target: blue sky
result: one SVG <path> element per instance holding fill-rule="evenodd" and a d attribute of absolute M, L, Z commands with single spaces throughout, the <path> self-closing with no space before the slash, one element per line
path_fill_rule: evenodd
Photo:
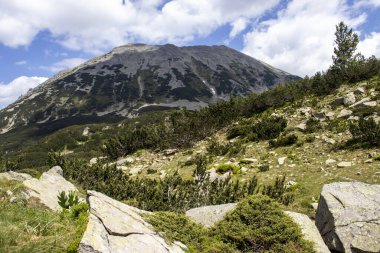
<path fill-rule="evenodd" d="M 13 101 L 18 97 L 61 70 L 73 67 L 93 57 L 107 52 L 116 46 L 131 43 L 162 44 L 169 43 L 180 45 L 208 45 L 223 44 L 229 46 L 291 73 L 302 76 L 311 75 L 318 71 L 326 69 L 330 65 L 333 48 L 335 25 L 342 20 L 352 27 L 361 36 L 358 50 L 366 56 L 374 55 L 380 58 L 380 0 L 360 0 L 356 1 L 340 0 L 319 1 L 315 0 L 184 0 L 125 0 L 125 5 L 119 0 L 0 0 L 0 109 Z"/>

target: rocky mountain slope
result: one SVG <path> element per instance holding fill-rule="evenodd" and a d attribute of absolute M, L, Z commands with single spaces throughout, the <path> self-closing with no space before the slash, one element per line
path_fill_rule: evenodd
<path fill-rule="evenodd" d="M 201 46 L 179 47 L 172 45 L 153 46 L 141 44 L 135 44 L 118 47 L 106 54 L 91 60 L 77 67 L 60 73 L 26 94 L 14 103 L 0 111 L 0 135 L 20 126 L 24 126 L 33 124 L 39 126 L 56 124 L 58 129 L 64 126 L 81 123 L 120 119 L 126 117 L 133 117 L 143 112 L 174 108 L 181 108 L 194 109 L 205 106 L 218 100 L 236 96 L 246 95 L 253 92 L 261 92 L 269 89 L 280 83 L 295 79 L 296 77 L 225 46 Z"/>

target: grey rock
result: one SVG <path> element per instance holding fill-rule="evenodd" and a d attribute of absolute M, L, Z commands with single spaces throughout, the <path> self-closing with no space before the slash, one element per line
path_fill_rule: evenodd
<path fill-rule="evenodd" d="M 278 163 L 279 165 L 283 165 L 284 164 L 286 159 L 288 158 L 286 157 L 281 157 L 279 158 L 278 159 Z"/>
<path fill-rule="evenodd" d="M 299 227 L 300 227 L 305 239 L 314 243 L 314 249 L 315 249 L 317 253 L 330 253 L 330 251 L 324 242 L 315 224 L 310 219 L 307 215 L 299 213 L 287 211 L 285 213 L 290 217 L 292 218 L 295 223 L 297 223 Z"/>
<path fill-rule="evenodd" d="M 303 107 L 296 110 L 298 111 L 302 114 L 301 115 L 308 117 L 307 118 L 311 116 L 312 114 L 312 108 L 310 107 Z"/>
<path fill-rule="evenodd" d="M 337 106 L 345 104 L 344 103 L 344 98 L 343 97 L 339 97 L 335 99 L 331 104 L 333 106 Z"/>
<path fill-rule="evenodd" d="M 9 181 L 17 181 L 22 182 L 29 179 L 30 179 L 34 178 L 28 174 L 24 173 L 20 173 L 12 171 L 10 171 L 6 172 L 0 173 L 0 180 Z"/>
<path fill-rule="evenodd" d="M 351 115 L 352 115 L 353 112 L 350 110 L 344 109 L 342 110 L 341 110 L 337 117 L 338 118 L 347 118 Z"/>
<path fill-rule="evenodd" d="M 163 151 L 163 153 L 165 156 L 169 156 L 173 155 L 179 151 L 176 149 L 167 149 Z"/>
<path fill-rule="evenodd" d="M 106 253 L 131 252 L 164 253 L 183 253 L 186 248 L 183 244 L 176 242 L 171 245 L 167 244 L 163 238 L 158 233 L 154 231 L 152 226 L 143 219 L 141 215 L 145 214 L 149 215 L 150 213 L 117 201 L 101 193 L 93 191 L 87 191 L 90 208 L 90 218 L 85 232 L 79 246 L 79 253 Z"/>
<path fill-rule="evenodd" d="M 357 88 L 354 92 L 354 94 L 358 95 L 362 95 L 366 93 L 365 92 L 364 88 L 361 87 Z"/>
<path fill-rule="evenodd" d="M 90 132 L 90 128 L 89 127 L 85 127 L 85 128 L 82 133 L 83 136 L 88 136 Z"/>
<path fill-rule="evenodd" d="M 370 98 L 366 97 L 367 98 L 364 98 L 357 102 L 349 106 L 349 108 L 352 108 L 362 104 L 366 102 L 370 101 Z"/>
<path fill-rule="evenodd" d="M 335 116 L 335 113 L 333 112 L 328 112 L 327 114 L 326 112 L 326 116 L 329 120 L 333 120 Z"/>
<path fill-rule="evenodd" d="M 377 102 L 375 101 L 367 101 L 369 102 L 364 102 L 363 105 L 371 107 L 375 107 L 377 104 Z"/>
<path fill-rule="evenodd" d="M 357 116 L 352 116 L 352 115 L 347 119 L 350 121 L 358 121 L 360 118 Z"/>
<path fill-rule="evenodd" d="M 351 93 L 346 94 L 343 99 L 343 103 L 346 107 L 347 106 L 354 104 L 356 102 L 356 98 L 353 92 L 349 92 Z"/>
<path fill-rule="evenodd" d="M 223 219 L 227 212 L 232 211 L 230 210 L 236 209 L 235 208 L 237 204 L 235 203 L 231 203 L 227 204 L 206 206 L 191 209 L 186 212 L 186 216 L 190 218 L 193 221 L 197 223 L 201 224 L 206 227 L 212 227 L 214 224 Z"/>
<path fill-rule="evenodd" d="M 302 131 L 306 130 L 306 126 L 307 128 L 306 123 L 301 123 L 297 125 L 296 124 L 296 128 Z"/>
<path fill-rule="evenodd" d="M 63 178 L 63 172 L 60 166 L 55 166 L 48 171 L 42 174 L 39 179 L 33 178 L 23 181 L 23 185 L 25 186 L 27 199 L 33 198 L 38 200 L 40 204 L 52 210 L 57 211 L 62 209 L 58 204 L 57 197 L 59 193 L 63 191 L 67 193 L 71 191 L 77 192 L 77 189 L 74 185 Z"/>
<path fill-rule="evenodd" d="M 325 242 L 329 249 L 338 252 L 356 253 L 360 252 L 373 253 L 380 251 L 380 185 L 374 185 L 358 182 L 339 182 L 330 184 L 324 186 L 321 193 L 316 214 L 316 224 Z"/>
<path fill-rule="evenodd" d="M 351 167 L 352 166 L 352 162 L 349 162 L 343 161 L 337 164 L 338 169 L 339 168 Z"/>
<path fill-rule="evenodd" d="M 323 112 L 313 112 L 313 117 L 321 121 L 327 120 L 326 119 L 326 114 Z"/>
<path fill-rule="evenodd" d="M 325 162 L 326 165 L 329 165 L 338 162 L 336 160 L 329 158 L 331 159 L 327 159 Z"/>

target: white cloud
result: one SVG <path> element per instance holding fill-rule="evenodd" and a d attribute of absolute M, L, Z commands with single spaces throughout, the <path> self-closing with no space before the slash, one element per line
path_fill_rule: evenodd
<path fill-rule="evenodd" d="M 277 13 L 278 17 L 261 23 L 250 32 L 245 35 L 245 46 L 243 51 L 248 54 L 279 68 L 301 76 L 314 74 L 317 71 L 327 69 L 332 62 L 331 57 L 333 53 L 335 25 L 342 20 L 354 28 L 365 21 L 367 15 L 363 14 L 352 16 L 349 7 L 344 0 L 332 0 L 323 2 L 312 0 L 304 0 L 302 1 L 294 0 L 288 3 L 287 7 Z"/>
<path fill-rule="evenodd" d="M 241 28 L 243 19 L 251 19 L 256 18 L 278 4 L 280 0 L 196 0 L 173 0 L 166 2 L 162 0 L 126 0 L 123 6 L 119 0 L 106 1 L 102 0 L 67 0 L 63 1 L 55 0 L 35 0 L 31 1 L 15 0 L 10 1 L 0 0 L 0 43 L 11 47 L 28 46 L 39 32 L 45 30 L 50 31 L 56 40 L 69 49 L 80 50 L 94 53 L 98 53 L 105 49 L 122 44 L 142 40 L 148 43 L 160 43 L 164 42 L 181 43 L 191 40 L 198 36 L 206 36 L 222 25 L 231 24 L 233 28 L 232 35 L 238 33 Z"/>
<path fill-rule="evenodd" d="M 25 60 L 22 60 L 15 62 L 15 65 L 20 65 L 18 66 L 25 65 L 27 64 L 27 61 Z"/>
<path fill-rule="evenodd" d="M 369 57 L 373 55 L 374 55 L 379 58 L 380 54 L 380 33 L 376 32 L 373 32 L 362 41 L 358 44 L 358 51 L 364 55 L 364 56 Z"/>
<path fill-rule="evenodd" d="M 51 66 L 40 66 L 40 69 L 46 70 L 51 72 L 54 73 L 58 72 L 62 70 L 73 68 L 77 66 L 78 66 L 86 61 L 86 59 L 80 58 L 67 58 L 52 64 Z"/>
<path fill-rule="evenodd" d="M 246 28 L 248 24 L 249 19 L 248 21 L 246 18 L 240 18 L 231 23 L 232 28 L 229 34 L 229 38 L 231 39 L 234 38 Z"/>
<path fill-rule="evenodd" d="M 26 92 L 30 89 L 35 87 L 41 83 L 47 80 L 49 78 L 43 77 L 35 77 L 37 76 L 30 77 L 24 76 L 20 76 L 9 83 L 7 84 L 0 83 L 0 109 L 13 102 L 20 96 L 26 94 Z"/>
<path fill-rule="evenodd" d="M 354 5 L 355 8 L 359 8 L 364 6 L 375 7 L 380 7 L 380 0 L 357 0 Z"/>

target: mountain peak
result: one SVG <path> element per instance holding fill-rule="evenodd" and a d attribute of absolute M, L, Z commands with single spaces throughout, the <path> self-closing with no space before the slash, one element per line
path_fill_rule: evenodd
<path fill-rule="evenodd" d="M 61 127 L 72 124 L 87 123 L 112 119 L 116 120 L 125 117 L 132 117 L 148 111 L 172 108 L 180 108 L 195 109 L 206 106 L 221 99 L 225 100 L 232 96 L 242 96 L 255 92 L 261 92 L 269 89 L 281 83 L 298 78 L 263 63 L 247 55 L 225 46 L 192 46 L 178 47 L 171 44 L 161 45 L 129 44 L 117 47 L 105 54 L 90 60 L 72 69 L 61 72 L 38 87 L 31 92 L 0 112 L 0 133 L 4 133 L 20 126 L 35 125 L 39 128 L 46 125 L 53 124 Z"/>

